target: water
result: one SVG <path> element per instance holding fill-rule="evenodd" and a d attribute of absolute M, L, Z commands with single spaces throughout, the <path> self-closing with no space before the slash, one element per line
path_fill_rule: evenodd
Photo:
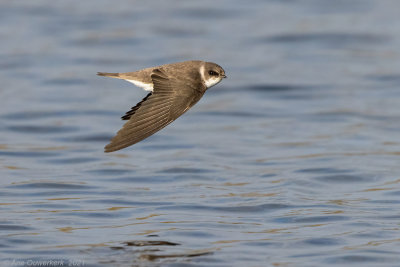
<path fill-rule="evenodd" d="M 400 71 L 398 1 L 378 0 L 342 1 L 152 1 L 37 1 L 0 1 L 0 184 L 0 266 L 29 266 L 43 264 L 55 266 L 392 266 L 399 266 L 400 235 L 399 231 L 400 207 Z M 119 118 L 147 94 L 127 82 L 95 76 L 96 71 L 123 72 L 188 59 L 212 60 L 225 68 L 228 78 L 208 92 L 192 110 L 162 131 L 130 148 L 110 154 L 103 153 L 103 148 L 123 123 Z"/>

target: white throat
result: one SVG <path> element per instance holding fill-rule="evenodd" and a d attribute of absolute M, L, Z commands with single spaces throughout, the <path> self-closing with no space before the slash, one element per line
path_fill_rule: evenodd
<path fill-rule="evenodd" d="M 215 85 L 221 81 L 221 78 L 219 77 L 211 77 L 203 82 L 205 83 L 205 84 L 207 88 L 209 88 Z"/>

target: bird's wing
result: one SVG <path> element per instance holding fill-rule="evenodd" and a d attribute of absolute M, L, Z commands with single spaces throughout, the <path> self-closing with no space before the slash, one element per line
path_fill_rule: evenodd
<path fill-rule="evenodd" d="M 204 86 L 201 82 L 194 84 L 184 80 L 170 77 L 161 69 L 155 69 L 151 76 L 154 86 L 154 91 L 145 98 L 129 111 L 129 121 L 122 127 L 111 141 L 105 148 L 105 152 L 110 152 L 118 150 L 134 144 L 150 136 L 160 130 L 179 117 L 197 102 L 202 96 L 205 90 Z"/>
<path fill-rule="evenodd" d="M 153 94 L 151 93 L 149 93 L 149 94 L 133 107 L 129 111 L 125 113 L 125 115 L 120 118 L 123 120 L 129 120 L 132 116 L 139 108 L 142 104 L 143 103 Z"/>

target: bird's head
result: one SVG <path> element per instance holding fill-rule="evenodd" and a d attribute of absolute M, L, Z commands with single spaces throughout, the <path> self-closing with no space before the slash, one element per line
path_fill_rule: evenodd
<path fill-rule="evenodd" d="M 220 66 L 214 63 L 210 62 L 205 62 L 204 66 L 202 66 L 201 71 L 201 77 L 202 77 L 204 81 L 203 81 L 207 88 L 209 88 L 215 85 L 221 81 L 222 79 L 227 77 L 223 68 Z"/>

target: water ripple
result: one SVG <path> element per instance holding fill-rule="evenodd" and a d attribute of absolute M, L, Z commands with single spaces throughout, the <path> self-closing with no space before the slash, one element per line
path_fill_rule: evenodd
<path fill-rule="evenodd" d="M 354 183 L 369 182 L 374 180 L 374 178 L 366 175 L 361 176 L 353 175 L 326 175 L 328 176 L 323 176 L 317 177 L 314 179 L 321 181 L 331 183 Z"/>
<path fill-rule="evenodd" d="M 54 164 L 63 164 L 61 165 L 68 164 L 85 164 L 91 162 L 97 161 L 100 159 L 93 157 L 71 157 L 73 158 L 56 159 L 46 160 L 47 163 Z"/>
<path fill-rule="evenodd" d="M 19 231 L 32 230 L 35 228 L 20 225 L 12 224 L 0 224 L 0 231 Z"/>
<path fill-rule="evenodd" d="M 55 157 L 61 154 L 61 153 L 52 152 L 46 151 L 47 152 L 28 151 L 8 151 L 0 150 L 0 156 L 17 157 L 17 158 L 21 157 L 22 158 L 26 157 L 30 158 L 45 157 Z"/>
<path fill-rule="evenodd" d="M 294 43 L 299 44 L 303 43 L 314 44 L 322 44 L 325 46 L 333 47 L 353 45 L 362 44 L 370 44 L 368 45 L 378 44 L 390 41 L 390 39 L 388 36 L 366 33 L 354 33 L 334 32 L 332 33 L 302 33 L 280 34 L 259 39 L 260 41 L 276 43 Z"/>
<path fill-rule="evenodd" d="M 300 243 L 304 243 L 304 245 L 321 246 L 331 246 L 343 244 L 344 242 L 343 240 L 336 238 L 313 238 L 309 239 L 305 239 Z"/>
<path fill-rule="evenodd" d="M 204 210 L 220 212 L 228 212 L 249 213 L 266 212 L 270 211 L 271 212 L 277 210 L 293 208 L 293 206 L 284 204 L 260 204 L 262 205 L 240 206 L 235 206 L 231 207 L 227 206 L 213 206 L 191 205 L 178 205 L 162 207 L 163 210 Z"/>
<path fill-rule="evenodd" d="M 174 168 L 170 168 L 164 169 L 158 172 L 161 173 L 169 173 L 173 174 L 188 173 L 196 173 L 194 174 L 201 173 L 206 173 L 215 172 L 212 170 L 208 169 L 192 168 L 176 167 Z"/>
<path fill-rule="evenodd" d="M 65 110 L 67 111 L 51 110 L 52 111 L 46 110 L 41 111 L 33 110 L 26 110 L 28 111 L 10 113 L 0 116 L 5 119 L 14 121 L 17 120 L 29 120 L 29 121 L 33 120 L 51 118 L 60 118 L 58 119 L 69 117 L 92 116 L 119 116 L 119 113 L 105 110 Z"/>
<path fill-rule="evenodd" d="M 26 182 L 26 183 L 10 185 L 6 187 L 10 188 L 29 189 L 66 189 L 73 190 L 88 189 L 95 188 L 95 187 L 82 184 L 74 184 L 55 182 Z"/>
<path fill-rule="evenodd" d="M 76 131 L 80 128 L 77 127 L 67 126 L 58 126 L 42 125 L 44 126 L 36 125 L 26 125 L 20 126 L 22 125 L 17 125 L 15 126 L 10 126 L 6 128 L 9 130 L 15 132 L 29 134 L 52 134 L 57 133 L 62 134 Z"/>
<path fill-rule="evenodd" d="M 328 216 L 318 216 L 302 217 L 294 216 L 279 218 L 274 219 L 275 222 L 280 223 L 315 223 L 313 224 L 320 223 L 335 222 L 339 221 L 350 220 L 350 218 L 346 216 L 330 215 L 331 216 L 326 215 Z"/>

